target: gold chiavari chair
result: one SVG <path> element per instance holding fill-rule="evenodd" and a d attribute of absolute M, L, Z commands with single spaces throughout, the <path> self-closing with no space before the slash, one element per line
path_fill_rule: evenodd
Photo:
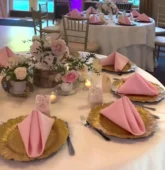
<path fill-rule="evenodd" d="M 116 5 L 118 7 L 119 11 L 123 11 L 130 12 L 132 10 L 133 4 L 134 3 L 121 2 L 117 2 Z"/>
<path fill-rule="evenodd" d="M 32 7 L 31 9 L 33 22 L 34 24 L 34 31 L 37 36 L 37 33 L 38 31 L 41 38 L 43 34 L 48 33 L 58 33 L 59 35 L 60 31 L 60 27 L 59 25 L 53 26 L 48 26 L 49 17 L 48 14 L 48 7 L 47 3 L 45 4 L 39 4 L 39 11 L 35 11 Z M 43 25 L 45 22 L 46 20 L 46 27 L 43 27 Z"/>
<path fill-rule="evenodd" d="M 64 34 L 64 38 L 68 47 L 72 50 L 81 51 L 94 52 L 98 52 L 99 48 L 99 45 L 97 43 L 93 42 L 88 42 L 88 38 L 89 24 L 89 18 L 83 18 L 79 19 L 71 18 L 67 16 L 63 16 L 63 20 Z"/>
<path fill-rule="evenodd" d="M 157 27 L 156 25 L 155 30 L 156 36 L 161 35 L 165 35 L 165 6 L 164 5 L 160 5 L 159 3 L 158 7 L 157 22 Z"/>

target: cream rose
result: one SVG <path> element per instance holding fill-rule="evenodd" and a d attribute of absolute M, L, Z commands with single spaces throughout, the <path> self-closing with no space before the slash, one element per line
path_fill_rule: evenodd
<path fill-rule="evenodd" d="M 27 74 L 27 69 L 24 67 L 19 67 L 15 69 L 14 72 L 16 76 L 17 79 L 20 80 L 24 80 L 26 78 Z"/>

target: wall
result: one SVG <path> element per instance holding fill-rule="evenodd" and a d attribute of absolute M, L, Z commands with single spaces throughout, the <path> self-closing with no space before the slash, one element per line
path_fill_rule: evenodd
<path fill-rule="evenodd" d="M 152 12 L 152 16 L 156 21 L 157 15 L 158 4 L 163 5 L 165 5 L 165 0 L 153 0 L 153 5 Z"/>

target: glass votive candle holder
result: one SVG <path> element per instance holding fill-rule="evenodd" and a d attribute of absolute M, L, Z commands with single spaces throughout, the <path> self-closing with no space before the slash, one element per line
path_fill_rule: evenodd
<path fill-rule="evenodd" d="M 57 98 L 57 96 L 55 92 L 51 92 L 50 97 L 50 103 L 52 104 L 56 102 Z"/>
<path fill-rule="evenodd" d="M 102 89 L 98 87 L 92 87 L 89 89 L 88 96 L 88 104 L 91 108 L 95 107 L 95 106 L 103 103 L 103 96 Z"/>

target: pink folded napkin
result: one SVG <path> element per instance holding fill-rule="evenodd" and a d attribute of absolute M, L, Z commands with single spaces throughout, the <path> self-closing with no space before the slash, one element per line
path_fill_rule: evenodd
<path fill-rule="evenodd" d="M 27 116 L 22 122 L 18 124 L 18 128 L 24 144 L 26 151 L 27 155 L 30 157 L 39 157 L 44 152 L 45 146 L 47 140 L 52 127 L 55 120 L 45 115 L 38 111 L 33 110 L 32 113 Z"/>
<path fill-rule="evenodd" d="M 123 15 L 120 15 L 118 18 L 118 22 L 121 24 L 127 25 L 131 25 L 131 23 L 128 17 Z"/>
<path fill-rule="evenodd" d="M 141 118 L 135 107 L 128 98 L 129 97 L 123 97 L 118 100 L 114 102 L 114 103 L 107 107 L 102 110 L 101 109 L 101 114 L 102 114 L 110 120 L 121 127 L 134 135 L 143 135 L 145 132 L 145 126 L 142 119 Z"/>
<path fill-rule="evenodd" d="M 68 17 L 69 16 L 72 18 L 82 18 L 82 16 L 80 12 L 76 9 L 73 9 L 72 11 L 68 13 Z"/>
<path fill-rule="evenodd" d="M 147 15 L 143 13 L 144 14 L 140 14 L 136 19 L 136 20 L 141 21 L 145 21 L 149 22 L 150 20 L 150 19 Z"/>
<path fill-rule="evenodd" d="M 37 95 L 36 98 L 36 110 L 40 111 L 40 112 L 45 114 L 49 116 L 50 116 L 50 96 L 48 95 Z"/>
<path fill-rule="evenodd" d="M 114 52 L 112 53 L 106 58 L 102 60 L 101 61 L 102 66 L 105 66 L 114 65 L 115 71 L 122 71 L 122 70 L 129 61 L 129 59 L 121 54 L 117 52 Z"/>
<path fill-rule="evenodd" d="M 118 93 L 123 94 L 129 94 L 127 95 L 131 94 L 140 95 L 155 96 L 159 94 L 159 93 L 156 87 L 154 87 L 151 83 L 146 80 L 140 75 L 137 73 L 135 73 L 135 74 L 126 79 L 125 78 L 125 82 L 117 91 Z"/>
<path fill-rule="evenodd" d="M 134 17 L 138 17 L 140 14 L 138 11 L 134 9 L 134 10 L 131 11 L 131 12 L 133 16 Z"/>
<path fill-rule="evenodd" d="M 98 12 L 96 11 L 92 6 L 88 8 L 86 12 L 86 13 L 90 14 L 94 14 Z"/>
<path fill-rule="evenodd" d="M 94 15 L 91 17 L 90 16 L 89 23 L 97 23 L 101 22 L 100 18 L 98 16 Z"/>
<path fill-rule="evenodd" d="M 8 58 L 11 57 L 15 57 L 16 55 L 10 48 L 6 46 L 6 47 L 1 48 L 0 51 L 0 66 L 7 66 L 8 64 Z"/>

